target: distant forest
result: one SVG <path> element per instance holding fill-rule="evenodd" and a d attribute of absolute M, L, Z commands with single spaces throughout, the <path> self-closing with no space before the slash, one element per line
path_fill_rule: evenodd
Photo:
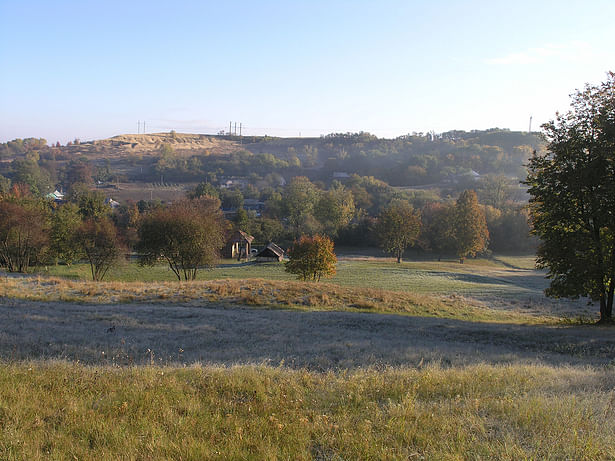
<path fill-rule="evenodd" d="M 214 196 L 220 200 L 222 209 L 234 227 L 251 232 L 261 244 L 272 240 L 289 243 L 301 234 L 325 233 L 343 245 L 373 246 L 378 244 L 374 229 L 377 216 L 394 201 L 403 200 L 422 213 L 425 230 L 437 205 L 450 206 L 463 190 L 475 190 L 489 226 L 490 249 L 496 251 L 524 251 L 534 246 L 527 221 L 525 188 L 519 183 L 527 176 L 525 166 L 534 151 L 541 152 L 545 147 L 539 134 L 496 129 L 477 131 L 451 131 L 439 134 L 417 133 L 392 139 L 382 139 L 368 133 L 331 134 L 317 138 L 294 138 L 191 135 L 212 143 L 225 143 L 225 151 L 184 147 L 173 131 L 155 145 L 142 148 L 141 144 L 106 140 L 49 145 L 45 139 L 17 139 L 0 145 L 0 193 L 6 194 L 24 184 L 33 195 L 43 197 L 57 189 L 67 192 L 66 200 L 78 203 L 88 193 L 108 194 L 106 187 L 122 188 L 118 184 L 148 187 L 171 184 L 184 188 L 186 197 Z M 164 204 L 128 198 L 113 213 L 126 213 L 129 208 L 141 213 Z M 416 246 L 424 250 L 436 250 L 426 233 Z"/>

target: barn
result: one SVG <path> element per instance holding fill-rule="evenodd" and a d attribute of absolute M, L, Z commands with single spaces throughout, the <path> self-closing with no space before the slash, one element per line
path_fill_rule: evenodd
<path fill-rule="evenodd" d="M 224 256 L 227 258 L 247 259 L 251 253 L 251 244 L 254 239 L 254 237 L 240 230 L 238 230 L 233 232 L 227 241 L 224 252 Z"/>
<path fill-rule="evenodd" d="M 271 241 L 264 249 L 257 253 L 255 257 L 257 262 L 279 262 L 283 260 L 284 256 L 284 250 L 277 245 Z"/>

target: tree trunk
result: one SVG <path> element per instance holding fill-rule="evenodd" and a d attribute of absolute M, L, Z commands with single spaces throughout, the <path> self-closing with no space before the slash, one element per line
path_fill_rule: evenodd
<path fill-rule="evenodd" d="M 401 251 L 400 253 L 399 251 L 397 254 L 397 263 L 401 263 L 402 255 Z"/>
<path fill-rule="evenodd" d="M 615 286 L 611 285 L 607 294 L 606 290 L 602 291 L 600 298 L 600 319 L 598 323 L 610 323 L 612 320 L 613 294 L 613 289 Z"/>
<path fill-rule="evenodd" d="M 611 280 L 606 303 L 604 317 L 604 322 L 609 321 L 608 322 L 612 321 L 612 315 L 613 303 L 614 299 L 615 285 L 613 280 Z M 603 320 L 602 311 L 601 312 L 601 321 Z"/>

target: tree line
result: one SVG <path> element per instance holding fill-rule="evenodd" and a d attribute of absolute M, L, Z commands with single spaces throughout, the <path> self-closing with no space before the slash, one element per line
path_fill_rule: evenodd
<path fill-rule="evenodd" d="M 27 185 L 14 185 L 11 190 L 0 197 L 0 266 L 12 272 L 26 272 L 37 266 L 62 262 L 68 265 L 84 259 L 90 265 L 92 280 L 102 280 L 110 269 L 122 256 L 135 251 L 142 265 L 153 265 L 164 261 L 179 280 L 195 280 L 198 268 L 214 266 L 229 230 L 242 228 L 246 223 L 238 220 L 229 221 L 224 218 L 219 198 L 208 195 L 191 196 L 168 205 L 156 204 L 143 208 L 136 204 L 125 205 L 113 211 L 99 192 L 80 189 L 75 190 L 67 203 L 57 204 L 31 193 Z M 461 260 L 486 250 L 489 235 L 484 214 L 473 191 L 465 191 L 454 205 L 431 208 L 427 224 L 407 200 L 395 199 L 374 218 L 372 232 L 377 235 L 378 244 L 400 261 L 407 247 L 419 244 L 428 234 L 431 247 L 436 251 L 453 250 Z M 316 251 L 319 256 L 333 251 L 333 237 L 339 228 L 351 221 L 354 210 L 353 195 L 340 185 L 321 193 L 305 178 L 298 177 L 289 184 L 284 202 L 291 254 L 309 254 L 307 241 L 325 249 Z M 310 270 L 296 272 L 306 279 L 308 271 L 317 280 L 324 272 Z M 291 271 L 298 267 L 295 262 L 289 266 Z M 314 223 L 312 213 L 322 221 Z"/>

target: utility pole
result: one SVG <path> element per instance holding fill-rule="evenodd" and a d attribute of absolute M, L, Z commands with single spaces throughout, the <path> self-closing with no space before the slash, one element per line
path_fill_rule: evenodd
<path fill-rule="evenodd" d="M 532 116 L 530 116 L 529 123 L 529 133 L 533 132 L 532 131 Z"/>

